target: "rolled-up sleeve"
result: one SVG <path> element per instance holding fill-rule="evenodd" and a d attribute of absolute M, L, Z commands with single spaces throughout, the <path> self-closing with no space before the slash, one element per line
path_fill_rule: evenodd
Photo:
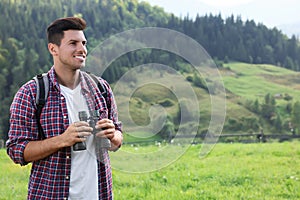
<path fill-rule="evenodd" d="M 14 162 L 21 165 L 25 165 L 27 164 L 24 159 L 24 152 L 25 148 L 29 141 L 36 140 L 38 136 L 37 132 L 37 128 L 36 121 L 34 113 L 35 113 L 34 101 L 32 101 L 32 93 L 26 86 L 22 86 L 16 94 L 11 105 L 10 110 L 10 128 L 8 134 L 8 140 L 6 143 L 7 153 Z"/>

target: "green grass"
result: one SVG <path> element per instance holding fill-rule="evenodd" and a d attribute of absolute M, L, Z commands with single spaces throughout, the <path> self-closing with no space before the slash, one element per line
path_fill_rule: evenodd
<path fill-rule="evenodd" d="M 201 145 L 195 145 L 190 147 L 183 156 L 166 167 L 149 173 L 126 173 L 114 168 L 113 173 L 115 200 L 131 199 L 138 200 L 142 199 L 151 200 L 180 199 L 180 200 L 207 199 L 227 199 L 282 200 L 284 199 L 289 200 L 300 199 L 300 141 L 282 143 L 230 144 L 219 143 L 207 157 L 200 159 L 199 154 L 201 149 Z M 25 199 L 28 178 L 30 167 L 19 167 L 11 162 L 11 161 L 6 155 L 5 150 L 1 150 L 0 153 L 0 174 L 1 176 L 0 199 Z M 159 151 L 163 147 L 153 146 L 130 146 L 124 145 L 121 150 L 124 151 L 134 151 L 137 153 Z M 135 163 L 130 160 L 125 160 L 123 165 L 128 167 L 128 172 Z M 114 167 L 114 156 L 123 153 L 121 152 L 112 153 L 112 162 Z M 183 146 L 174 146 L 174 149 L 181 150 Z"/>
<path fill-rule="evenodd" d="M 271 65 L 254 65 L 243 63 L 229 63 L 224 66 L 230 69 L 231 73 L 223 73 L 222 77 L 223 77 L 224 84 L 227 89 L 236 95 L 244 98 L 253 100 L 263 98 L 268 92 L 272 95 L 279 94 L 283 94 L 287 93 L 294 97 L 294 99 L 300 99 L 300 90 L 296 90 L 300 87 L 299 80 L 299 73 L 284 68 L 278 67 Z"/>
<path fill-rule="evenodd" d="M 22 167 L 13 163 L 7 155 L 5 150 L 4 149 L 0 149 L 0 200 L 7 200 L 22 199 L 26 199 L 27 189 L 27 184 L 29 176 L 30 166 Z"/>
<path fill-rule="evenodd" d="M 171 165 L 161 170 L 145 174 L 128 174 L 115 171 L 114 177 L 116 200 L 121 199 L 185 199 L 259 199 L 273 200 L 288 199 L 300 199 L 300 171 L 299 167 L 300 161 L 300 153 L 299 142 L 291 143 L 246 144 L 217 144 L 211 153 L 204 159 L 199 158 L 200 145 L 192 146 L 183 157 Z"/>

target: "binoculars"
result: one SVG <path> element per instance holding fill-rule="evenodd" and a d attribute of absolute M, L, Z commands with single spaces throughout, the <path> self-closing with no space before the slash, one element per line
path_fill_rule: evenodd
<path fill-rule="evenodd" d="M 92 134 L 94 135 L 98 132 L 102 130 L 101 129 L 97 129 L 95 128 L 96 124 L 100 117 L 100 113 L 99 110 L 95 110 L 89 118 L 86 111 L 80 111 L 78 114 L 80 122 L 81 121 L 85 121 L 89 123 L 89 126 L 93 128 Z M 79 142 L 73 145 L 73 150 L 75 151 L 79 151 L 86 150 L 86 144 L 83 140 L 82 142 Z M 109 148 L 111 147 L 111 143 L 109 139 L 107 138 L 99 138 L 100 142 L 100 147 L 105 148 Z"/>

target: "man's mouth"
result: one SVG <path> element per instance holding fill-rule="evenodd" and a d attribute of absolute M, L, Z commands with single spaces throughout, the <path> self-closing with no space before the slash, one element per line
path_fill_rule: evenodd
<path fill-rule="evenodd" d="M 85 55 L 74 55 L 73 57 L 81 60 L 84 61 L 86 57 Z"/>

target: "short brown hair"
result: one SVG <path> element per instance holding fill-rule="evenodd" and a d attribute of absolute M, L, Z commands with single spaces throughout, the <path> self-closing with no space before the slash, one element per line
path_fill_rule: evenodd
<path fill-rule="evenodd" d="M 50 24 L 47 28 L 47 35 L 48 43 L 53 43 L 59 46 L 60 46 L 61 41 L 64 36 L 64 31 L 71 30 L 84 30 L 86 27 L 86 22 L 82 18 L 74 17 L 67 17 L 65 18 L 61 18 L 57 19 Z"/>

